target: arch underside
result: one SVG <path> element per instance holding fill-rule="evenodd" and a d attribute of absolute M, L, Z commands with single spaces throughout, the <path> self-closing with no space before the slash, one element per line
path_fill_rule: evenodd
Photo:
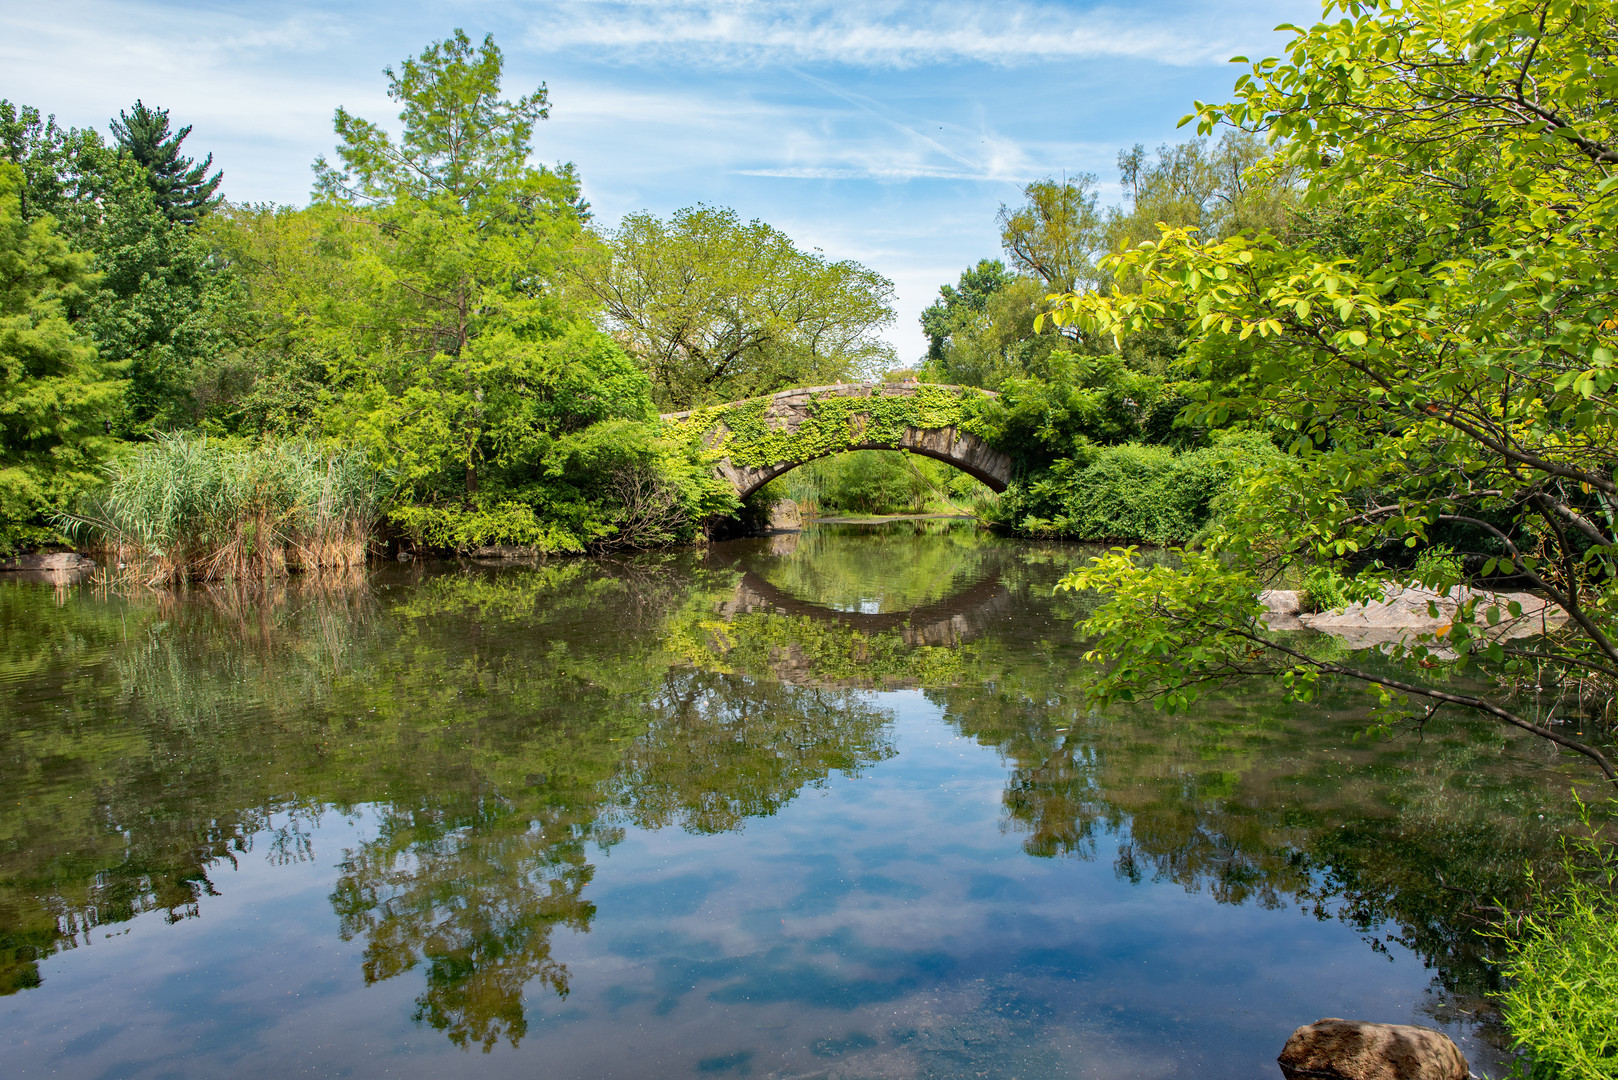
<path fill-rule="evenodd" d="M 928 429 L 908 428 L 901 440 L 861 442 L 760 466 L 736 466 L 727 459 L 719 463 L 719 471 L 735 485 L 738 495 L 744 499 L 768 482 L 813 460 L 856 450 L 905 450 L 941 461 L 969 474 L 997 493 L 1005 490 L 1010 480 L 1010 459 L 1004 454 L 993 449 L 976 436 L 957 432 L 954 428 Z"/>

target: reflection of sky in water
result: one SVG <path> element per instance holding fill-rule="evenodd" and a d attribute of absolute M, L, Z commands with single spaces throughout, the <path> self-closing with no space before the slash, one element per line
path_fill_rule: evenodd
<path fill-rule="evenodd" d="M 314 833 L 312 859 L 275 866 L 260 846 L 214 876 L 220 895 L 203 900 L 200 917 L 166 926 L 158 913 L 96 930 L 87 944 L 42 962 L 43 986 L 0 1000 L 0 1046 L 10 1075 L 109 1076 L 473 1075 L 571 1077 L 732 1076 L 1258 1077 L 1276 1075 L 1273 1059 L 1290 1028 L 1328 1014 L 1431 1024 L 1420 1012 L 1431 974 L 1396 944 L 1380 956 L 1347 926 L 1287 908 L 1221 904 L 1171 883 L 1129 884 L 1112 870 L 1119 838 L 1102 836 L 1094 860 L 1029 858 L 1000 821 L 1005 768 L 992 750 L 953 735 L 919 692 L 877 695 L 896 715 L 897 755 L 854 780 L 836 775 L 821 788 L 806 788 L 775 817 L 748 820 L 739 835 L 629 829 L 622 844 L 590 856 L 597 870 L 585 894 L 598 908 L 589 933 L 556 930 L 555 955 L 571 972 L 568 997 L 528 985 L 529 1034 L 518 1047 L 466 1052 L 411 1019 L 423 982 L 420 968 L 366 987 L 361 976 L 363 941 L 339 939 L 331 899 L 339 859 L 375 833 L 371 816 L 325 813 Z"/>

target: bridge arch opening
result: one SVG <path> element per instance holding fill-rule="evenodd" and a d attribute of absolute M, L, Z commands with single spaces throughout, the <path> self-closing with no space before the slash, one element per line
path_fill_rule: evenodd
<path fill-rule="evenodd" d="M 974 477 L 996 492 L 1004 491 L 1011 479 L 1011 458 L 966 428 L 975 408 L 996 395 L 976 388 L 907 382 L 842 384 L 786 390 L 774 395 L 663 416 L 665 426 L 699 440 L 717 456 L 715 472 L 731 482 L 740 497 L 745 498 L 769 481 L 811 461 L 855 450 L 902 450 L 941 461 Z"/>
<path fill-rule="evenodd" d="M 862 451 L 899 451 L 908 452 L 947 464 L 979 481 L 996 493 L 1003 492 L 1008 484 L 996 475 L 986 471 L 972 462 L 955 457 L 945 451 L 936 451 L 906 446 L 881 443 L 867 443 L 829 451 L 794 461 L 778 463 L 736 481 L 738 497 L 745 499 L 770 482 L 814 462 Z"/>

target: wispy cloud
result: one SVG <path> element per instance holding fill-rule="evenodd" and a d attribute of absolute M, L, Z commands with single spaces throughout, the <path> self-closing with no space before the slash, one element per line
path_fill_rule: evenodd
<path fill-rule="evenodd" d="M 872 67 L 905 68 L 926 64 L 972 62 L 1011 66 L 1041 61 L 1128 58 L 1178 65 L 1226 59 L 1235 48 L 1212 5 L 1181 18 L 1143 18 L 1138 11 L 1011 0 L 999 3 L 880 0 L 856 4 L 819 0 L 554 0 L 536 7 L 524 46 L 537 51 L 589 49 L 600 59 L 750 66 L 787 62 L 834 63 Z"/>

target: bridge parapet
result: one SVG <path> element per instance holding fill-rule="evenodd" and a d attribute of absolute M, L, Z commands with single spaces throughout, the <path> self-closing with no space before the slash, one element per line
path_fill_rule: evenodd
<path fill-rule="evenodd" d="M 904 449 L 938 459 L 966 471 L 996 491 L 1004 490 L 1011 478 L 1011 459 L 962 427 L 980 404 L 996 395 L 976 388 L 912 382 L 839 384 L 784 390 L 769 396 L 663 415 L 665 425 L 699 439 L 717 456 L 715 470 L 732 482 L 743 499 L 773 478 L 816 458 L 858 449 Z"/>

